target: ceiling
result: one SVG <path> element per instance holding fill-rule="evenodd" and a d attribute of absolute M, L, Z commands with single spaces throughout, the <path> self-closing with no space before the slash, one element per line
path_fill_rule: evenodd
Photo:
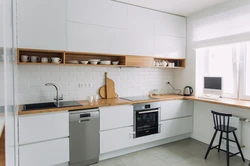
<path fill-rule="evenodd" d="M 191 14 L 205 9 L 225 2 L 230 0 L 114 0 L 126 3 L 144 7 L 153 9 L 166 12 L 184 16 L 187 16 Z"/>

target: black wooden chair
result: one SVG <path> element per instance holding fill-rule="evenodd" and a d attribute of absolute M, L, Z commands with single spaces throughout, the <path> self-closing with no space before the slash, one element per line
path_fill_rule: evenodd
<path fill-rule="evenodd" d="M 236 135 L 235 132 L 237 129 L 237 128 L 229 126 L 230 118 L 231 116 L 232 118 L 232 114 L 218 113 L 220 112 L 211 111 L 213 115 L 214 127 L 215 131 L 209 146 L 205 156 L 205 160 L 206 159 L 210 151 L 210 150 L 215 148 L 218 149 L 218 153 L 220 150 L 225 152 L 226 152 L 227 166 L 229 166 L 229 158 L 234 156 L 238 154 L 240 154 L 242 158 L 243 162 L 245 162 L 245 160 L 240 146 Z M 239 150 L 239 152 L 235 153 L 231 153 L 229 150 L 229 141 L 234 142 L 236 143 Z M 220 131 L 220 135 L 219 144 L 215 146 L 212 147 L 213 143 L 218 131 Z M 225 139 L 226 141 L 226 151 L 222 149 L 220 149 L 222 139 Z M 229 133 L 233 133 L 235 140 L 233 140 L 229 139 Z M 226 132 L 226 138 L 222 137 L 224 132 L 225 134 Z"/>

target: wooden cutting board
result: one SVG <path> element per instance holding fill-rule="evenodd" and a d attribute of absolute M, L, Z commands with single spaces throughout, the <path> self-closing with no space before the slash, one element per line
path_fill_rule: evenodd
<path fill-rule="evenodd" d="M 99 89 L 99 93 L 102 98 L 105 99 L 107 98 L 106 93 L 106 86 L 105 85 L 103 86 Z M 118 96 L 117 93 L 115 98 L 119 97 Z"/>
<path fill-rule="evenodd" d="M 114 98 L 116 98 L 115 87 L 115 85 L 113 80 L 107 77 L 107 72 L 105 72 L 106 86 L 106 93 L 107 99 Z"/>

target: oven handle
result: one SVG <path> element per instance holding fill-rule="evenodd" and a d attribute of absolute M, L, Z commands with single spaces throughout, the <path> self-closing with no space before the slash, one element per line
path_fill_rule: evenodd
<path fill-rule="evenodd" d="M 149 110 L 151 111 L 147 111 L 139 112 L 139 114 L 143 114 L 155 112 L 158 112 L 160 110 Z"/>

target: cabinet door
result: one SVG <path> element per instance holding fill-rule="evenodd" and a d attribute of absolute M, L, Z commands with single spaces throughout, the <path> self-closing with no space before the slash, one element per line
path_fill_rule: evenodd
<path fill-rule="evenodd" d="M 172 100 L 170 101 L 162 101 L 161 104 L 161 120 L 171 119 L 181 117 L 193 115 L 193 101 L 183 100 Z"/>
<path fill-rule="evenodd" d="M 190 116 L 191 117 L 187 117 L 175 119 L 162 121 L 161 135 L 163 139 L 175 136 L 192 132 L 193 128 L 193 118 Z"/>
<path fill-rule="evenodd" d="M 21 146 L 19 148 L 19 156 L 20 166 L 49 166 L 67 162 L 69 161 L 69 138 L 66 138 L 62 139 L 44 142 L 32 144 Z"/>
<path fill-rule="evenodd" d="M 59 112 L 61 113 L 56 113 L 40 114 L 24 116 L 19 116 L 19 145 L 24 144 L 53 139 L 67 137 L 69 136 L 69 116 L 68 112 Z"/>
<path fill-rule="evenodd" d="M 65 36 L 66 30 L 66 21 L 65 17 L 66 11 L 66 0 L 18 0 L 17 5 L 17 11 L 18 45 L 19 48 L 31 48 L 44 49 L 61 50 L 65 50 L 66 38 L 66 34 Z"/>
<path fill-rule="evenodd" d="M 100 130 L 105 130 L 118 128 L 123 127 L 132 126 L 133 124 L 133 106 L 131 105 L 127 105 L 123 106 L 116 106 L 104 107 L 100 107 Z"/>
<path fill-rule="evenodd" d="M 117 150 L 132 146 L 133 134 L 133 127 L 124 127 L 126 128 L 121 128 L 117 129 L 104 131 L 100 132 L 100 152 L 101 154 Z"/>
<path fill-rule="evenodd" d="M 185 58 L 186 56 L 186 39 L 184 38 L 175 37 L 164 35 L 159 35 L 159 34 L 155 36 L 155 51 L 154 55 L 158 57 L 171 58 Z"/>
<path fill-rule="evenodd" d="M 177 16 L 160 12 L 156 12 L 155 15 L 156 15 L 155 20 L 155 32 L 156 34 L 160 34 L 164 35 L 177 37 L 186 38 L 186 18 L 184 17 Z"/>

